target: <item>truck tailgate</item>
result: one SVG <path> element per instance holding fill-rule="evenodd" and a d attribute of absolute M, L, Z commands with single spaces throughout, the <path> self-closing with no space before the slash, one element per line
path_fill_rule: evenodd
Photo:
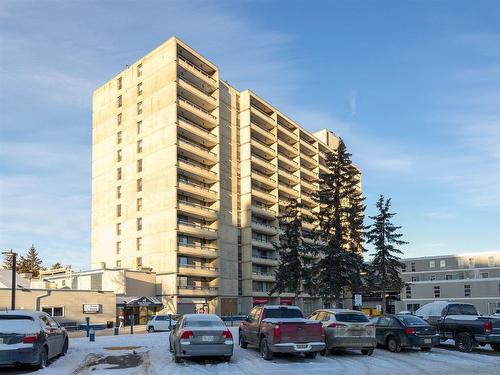
<path fill-rule="evenodd" d="M 320 322 L 313 322 L 304 320 L 304 322 L 280 322 L 278 323 L 281 332 L 281 336 L 280 343 L 298 343 L 319 342 L 323 341 L 322 334 L 322 326 Z"/>

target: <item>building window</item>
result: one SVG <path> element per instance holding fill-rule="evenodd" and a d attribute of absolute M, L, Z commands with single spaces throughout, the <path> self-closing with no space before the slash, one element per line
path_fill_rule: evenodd
<path fill-rule="evenodd" d="M 141 251 L 142 249 L 142 237 L 138 237 L 137 239 L 136 237 L 136 249 L 137 251 Z"/>
<path fill-rule="evenodd" d="M 440 286 L 434 286 L 434 298 L 440 298 L 441 294 L 440 296 Z"/>
<path fill-rule="evenodd" d="M 42 307 L 42 311 L 53 317 L 64 317 L 64 307 Z"/>
<path fill-rule="evenodd" d="M 137 77 L 141 77 L 143 72 L 143 67 L 142 63 L 140 64 L 138 64 L 137 69 Z"/>
<path fill-rule="evenodd" d="M 411 272 L 415 272 L 416 271 L 415 262 L 411 262 L 410 267 L 411 265 Z"/>
<path fill-rule="evenodd" d="M 142 140 L 138 140 L 137 143 L 137 153 L 142 153 L 143 148 L 142 147 Z"/>
<path fill-rule="evenodd" d="M 137 231 L 141 231 L 142 229 L 142 218 L 137 218 L 136 222 L 137 230 Z"/>
<path fill-rule="evenodd" d="M 453 275 L 449 274 L 448 274 L 446 275 L 445 276 L 445 280 L 452 280 L 453 279 Z"/>
<path fill-rule="evenodd" d="M 188 236 L 184 235 L 179 235 L 178 238 L 178 243 L 181 244 L 188 244 Z"/>
<path fill-rule="evenodd" d="M 122 89 L 122 77 L 119 77 L 117 80 L 117 88 L 118 90 Z"/>
<path fill-rule="evenodd" d="M 440 267 L 442 268 L 446 267 L 446 261 L 444 260 L 440 260 Z"/>
<path fill-rule="evenodd" d="M 483 272 L 481 273 L 480 274 L 480 278 L 485 279 L 489 277 L 489 273 L 487 272 Z"/>
<path fill-rule="evenodd" d="M 117 125 L 121 125 L 122 121 L 122 115 L 120 112 L 117 116 Z"/>
<path fill-rule="evenodd" d="M 475 266 L 475 258 L 469 258 L 469 266 L 470 268 L 474 268 Z"/>
<path fill-rule="evenodd" d="M 117 100 L 117 104 L 118 108 L 122 107 L 122 96 L 120 96 L 122 95 L 118 96 Z"/>
<path fill-rule="evenodd" d="M 138 211 L 142 211 L 142 198 L 137 198 L 136 205 L 137 212 Z"/>
<path fill-rule="evenodd" d="M 122 198 L 121 197 L 121 186 L 117 186 L 116 191 L 117 200 L 118 199 Z"/>
<path fill-rule="evenodd" d="M 431 261 L 429 261 L 429 267 L 431 268 L 435 268 L 435 261 L 433 260 Z"/>
<path fill-rule="evenodd" d="M 142 121 L 138 121 L 137 124 L 137 134 L 141 134 L 142 130 Z"/>
<path fill-rule="evenodd" d="M 401 269 L 402 267 L 401 271 L 403 272 L 406 272 L 406 263 L 401 263 Z"/>
<path fill-rule="evenodd" d="M 139 96 L 143 94 L 142 85 L 143 85 L 142 82 L 138 84 L 137 87 L 137 95 Z"/>
<path fill-rule="evenodd" d="M 470 297 L 471 295 L 471 286 L 469 285 L 464 285 L 464 296 L 466 297 Z"/>
<path fill-rule="evenodd" d="M 141 192 L 142 190 L 142 179 L 137 179 L 137 192 Z"/>
<path fill-rule="evenodd" d="M 136 260 L 136 264 L 137 268 L 141 268 L 142 266 L 142 257 L 137 257 Z"/>
<path fill-rule="evenodd" d="M 411 286 L 409 285 L 407 286 L 406 287 L 406 298 L 409 299 L 411 298 Z"/>
<path fill-rule="evenodd" d="M 417 282 L 418 280 L 418 278 L 416 276 L 412 276 L 411 279 L 412 282 Z"/>
<path fill-rule="evenodd" d="M 140 160 L 137 160 L 137 172 L 142 172 L 142 159 L 138 159 Z"/>
<path fill-rule="evenodd" d="M 117 180 L 121 180 L 122 178 L 122 170 L 120 166 L 118 169 L 117 167 Z"/>
<path fill-rule="evenodd" d="M 121 260 L 117 260 L 116 263 L 116 267 L 121 267 Z"/>
<path fill-rule="evenodd" d="M 116 254 L 120 254 L 121 250 L 121 241 L 117 241 L 119 242 L 116 242 Z"/>
<path fill-rule="evenodd" d="M 459 268 L 463 268 L 464 266 L 464 259 L 462 258 L 458 258 L 458 266 Z"/>
<path fill-rule="evenodd" d="M 118 131 L 120 132 L 117 132 L 117 144 L 121 144 L 122 142 L 122 131 Z"/>
<path fill-rule="evenodd" d="M 494 267 L 495 265 L 495 261 L 494 256 L 490 256 L 489 258 L 488 256 L 488 267 Z"/>
<path fill-rule="evenodd" d="M 117 217 L 121 217 L 121 204 L 118 204 L 116 207 L 116 215 Z"/>
<path fill-rule="evenodd" d="M 137 114 L 142 114 L 142 102 L 139 102 L 137 105 Z"/>
<path fill-rule="evenodd" d="M 122 160 L 122 150 L 120 149 L 121 150 L 117 150 L 117 162 L 121 162 Z"/>
<path fill-rule="evenodd" d="M 117 223 L 116 226 L 116 233 L 117 235 L 121 235 L 121 223 Z"/>
<path fill-rule="evenodd" d="M 430 275 L 430 281 L 432 281 L 436 280 L 436 275 Z"/>

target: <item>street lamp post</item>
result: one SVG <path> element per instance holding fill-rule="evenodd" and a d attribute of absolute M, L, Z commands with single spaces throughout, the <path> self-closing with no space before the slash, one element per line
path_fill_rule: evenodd
<path fill-rule="evenodd" d="M 11 310 L 15 310 L 16 304 L 16 286 L 17 264 L 17 253 L 13 252 L 11 248 L 11 250 L 7 252 L 2 252 L 2 254 L 8 256 L 11 260 L 12 271 L 11 288 Z"/>

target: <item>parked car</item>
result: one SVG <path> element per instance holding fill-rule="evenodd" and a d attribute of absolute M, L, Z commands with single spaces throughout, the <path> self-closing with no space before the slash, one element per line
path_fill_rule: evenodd
<path fill-rule="evenodd" d="M 171 315 L 153 315 L 155 316 L 151 316 L 147 324 L 147 331 L 151 333 L 161 331 L 169 331 L 174 327 L 177 322 Z"/>
<path fill-rule="evenodd" d="M 500 317 L 500 308 L 497 308 L 494 314 L 493 315 L 493 316 Z"/>
<path fill-rule="evenodd" d="M 68 339 L 66 330 L 62 327 L 47 314 L 43 312 L 24 310 L 11 310 L 0 312 L 0 366 L 9 366 L 21 364 L 27 364 L 35 366 L 38 368 L 44 368 L 48 363 L 49 359 L 66 354 L 68 347 Z"/>
<path fill-rule="evenodd" d="M 229 362 L 233 353 L 233 336 L 222 320 L 217 315 L 211 314 L 185 314 L 176 324 L 169 337 L 169 342 L 170 350 L 173 354 L 174 360 L 177 364 L 181 362 L 182 358 L 203 356 L 218 356 L 223 357 L 225 361 Z"/>
<path fill-rule="evenodd" d="M 295 306 L 279 305 L 267 305 L 253 308 L 245 320 L 240 323 L 239 330 L 239 343 L 242 348 L 247 348 L 248 344 L 258 346 L 262 357 L 266 360 L 271 360 L 274 353 L 304 353 L 306 357 L 313 358 L 321 351 L 325 348 L 323 327 L 321 323 L 317 321 L 305 319 L 303 314 L 299 307 Z"/>
<path fill-rule="evenodd" d="M 436 331 L 436 328 L 432 326 L 420 318 L 412 315 L 404 314 L 387 315 L 371 319 L 375 325 L 376 331 L 376 340 L 378 345 L 386 346 L 391 352 L 400 352 L 402 348 L 416 347 L 424 351 L 430 351 L 435 345 L 439 344 L 439 335 Z"/>
<path fill-rule="evenodd" d="M 314 312 L 309 319 L 320 321 L 323 325 L 325 333 L 325 340 L 326 346 L 322 354 L 328 355 L 331 350 L 336 349 L 360 349 L 363 355 L 372 355 L 376 345 L 375 332 L 375 328 L 366 315 L 359 311 L 344 309 L 322 309 Z"/>
<path fill-rule="evenodd" d="M 471 352 L 474 346 L 490 344 L 494 351 L 500 351 L 500 318 L 484 316 L 480 315 L 474 305 L 462 303 L 442 301 L 436 301 L 425 305 L 416 311 L 415 315 L 419 316 L 436 328 L 442 340 L 453 339 L 457 350 L 464 352 Z"/>

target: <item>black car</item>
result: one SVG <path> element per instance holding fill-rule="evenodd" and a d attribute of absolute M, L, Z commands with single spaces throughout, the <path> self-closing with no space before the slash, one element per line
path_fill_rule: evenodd
<path fill-rule="evenodd" d="M 68 337 L 65 329 L 60 326 L 53 318 L 44 312 L 24 310 L 12 310 L 0 312 L 0 366 L 10 366 L 22 364 L 32 365 L 38 368 L 42 368 L 46 366 L 49 360 L 60 355 L 64 355 L 68 349 Z"/>
<path fill-rule="evenodd" d="M 429 351 L 434 346 L 439 344 L 439 335 L 436 331 L 436 328 L 430 325 L 421 318 L 411 315 L 384 315 L 386 316 L 377 317 L 372 320 L 376 328 L 376 336 L 377 344 L 385 346 L 392 352 L 400 352 L 402 348 L 413 347 L 419 347 L 423 351 Z"/>

